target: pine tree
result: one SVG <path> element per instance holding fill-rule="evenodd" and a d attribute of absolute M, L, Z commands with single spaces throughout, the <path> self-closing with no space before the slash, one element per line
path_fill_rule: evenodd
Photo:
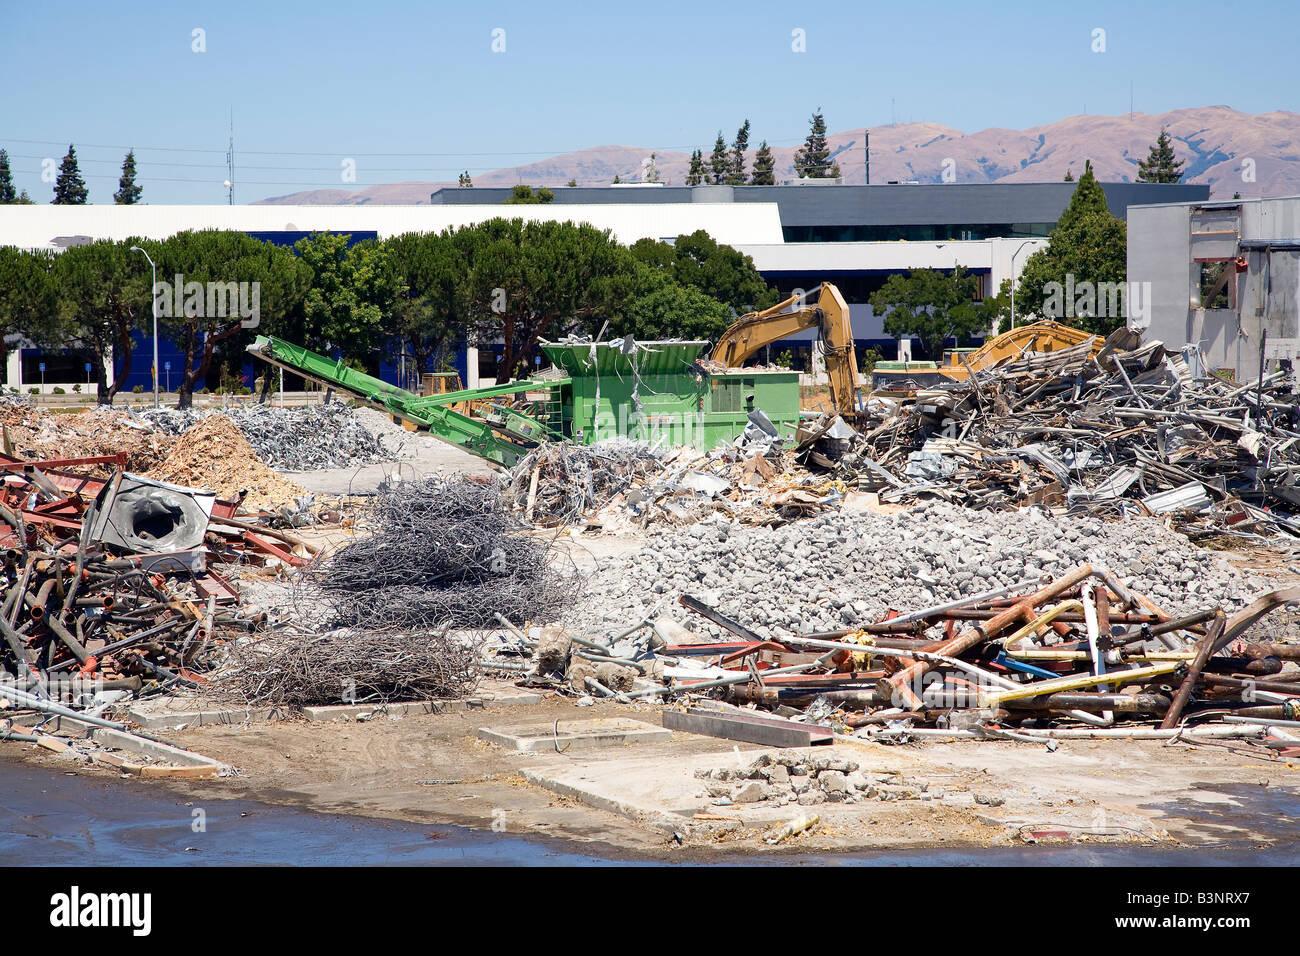
<path fill-rule="evenodd" d="M 1163 127 L 1157 140 L 1151 148 L 1147 160 L 1138 162 L 1139 172 L 1137 182 L 1171 184 L 1180 182 L 1185 161 L 1177 160 L 1169 136 Z"/>
<path fill-rule="evenodd" d="M 621 184 L 621 179 L 619 174 L 616 174 L 613 180 L 613 184 Z"/>
<path fill-rule="evenodd" d="M 1088 216 L 1101 214 L 1110 215 L 1104 190 L 1095 177 L 1090 160 L 1085 160 L 1084 172 L 1079 179 L 1071 199 L 1056 225 L 1056 230 L 1068 230 Z"/>
<path fill-rule="evenodd" d="M 31 199 L 25 188 L 23 189 L 15 201 L 16 204 L 25 205 L 34 205 L 35 201 Z"/>
<path fill-rule="evenodd" d="M 729 180 L 731 169 L 731 163 L 726 144 L 721 131 L 719 130 L 709 164 L 710 173 L 709 178 L 710 183 L 716 185 L 726 184 Z"/>
<path fill-rule="evenodd" d="M 463 171 L 458 178 L 458 186 L 462 188 L 472 188 L 473 186 L 472 180 L 468 171 Z"/>
<path fill-rule="evenodd" d="M 138 203 L 142 190 L 135 182 L 136 166 L 133 150 L 129 150 L 124 160 L 118 190 L 114 195 L 114 203 L 120 205 L 130 205 Z"/>
<path fill-rule="evenodd" d="M 657 183 L 660 181 L 656 163 L 657 157 L 655 152 L 652 152 L 647 160 L 643 162 L 643 182 L 650 183 Z"/>
<path fill-rule="evenodd" d="M 53 204 L 83 204 L 87 202 L 88 192 L 79 170 L 74 147 L 70 144 L 67 155 L 63 158 L 55 183 Z"/>
<path fill-rule="evenodd" d="M 1075 182 L 1075 177 L 1073 176 L 1072 169 L 1068 169 L 1064 177 L 1063 182 Z"/>
<path fill-rule="evenodd" d="M 826 124 L 820 108 L 812 115 L 810 123 L 810 132 L 803 147 L 795 152 L 795 167 L 796 175 L 802 178 L 837 178 L 841 175 L 838 164 L 829 162 L 830 151 L 826 137 Z"/>
<path fill-rule="evenodd" d="M 746 118 L 743 125 L 738 131 L 732 145 L 731 162 L 731 171 L 727 181 L 731 185 L 745 185 L 745 153 L 749 147 L 750 121 Z"/>
<path fill-rule="evenodd" d="M 686 181 L 686 186 L 699 186 L 704 182 L 705 174 L 705 169 L 702 157 L 702 150 L 696 149 L 691 156 Z"/>
<path fill-rule="evenodd" d="M 774 166 L 774 158 L 770 148 L 764 140 L 760 146 L 755 156 L 751 181 L 751 185 L 775 185 Z"/>
<path fill-rule="evenodd" d="M 18 200 L 12 178 L 8 155 L 5 150 L 0 149 L 0 204 L 13 204 Z"/>

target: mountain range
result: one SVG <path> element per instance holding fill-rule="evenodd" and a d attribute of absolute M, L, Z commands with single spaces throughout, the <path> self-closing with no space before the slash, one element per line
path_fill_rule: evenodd
<path fill-rule="evenodd" d="M 934 123 L 914 122 L 834 132 L 826 137 L 846 183 L 861 184 L 868 180 L 864 146 L 870 134 L 870 182 L 911 181 L 930 183 L 949 181 L 968 183 L 1061 181 L 1069 170 L 1077 179 L 1087 159 L 1102 181 L 1133 181 L 1161 129 L 1167 129 L 1179 159 L 1185 160 L 1183 182 L 1210 184 L 1212 198 L 1300 195 L 1300 114 L 1280 111 L 1250 115 L 1222 105 L 1172 110 L 1161 114 L 1078 115 L 1023 130 L 991 128 L 969 133 Z M 573 180 L 583 187 L 642 180 L 652 151 L 659 181 L 672 185 L 684 185 L 690 154 L 641 146 L 594 146 L 524 165 L 473 174 L 476 186 L 512 186 L 519 183 L 557 188 Z M 456 183 L 431 181 L 386 184 L 357 189 L 315 189 L 262 200 L 269 204 L 428 204 L 431 192 Z M 778 182 L 793 178 L 794 146 L 773 148 Z M 707 162 L 713 143 L 700 144 Z M 763 138 L 761 129 L 750 134 L 755 145 Z M 753 161 L 753 149 L 747 155 L 747 170 Z"/>

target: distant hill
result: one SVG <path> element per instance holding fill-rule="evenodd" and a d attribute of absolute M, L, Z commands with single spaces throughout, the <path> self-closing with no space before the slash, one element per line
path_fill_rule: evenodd
<path fill-rule="evenodd" d="M 1223 105 L 1175 110 L 1161 114 L 1080 115 L 1024 130 L 990 128 L 971 134 L 929 122 L 873 127 L 870 131 L 871 182 L 904 181 L 941 182 L 946 164 L 958 182 L 1060 182 L 1069 168 L 1078 177 L 1087 158 L 1102 181 L 1135 181 L 1138 159 L 1144 159 L 1163 126 L 1169 130 L 1178 158 L 1186 160 L 1184 182 L 1208 183 L 1215 199 L 1300 194 L 1300 114 L 1285 112 L 1246 114 Z M 690 154 L 644 147 L 596 146 L 525 165 L 476 174 L 473 181 L 480 186 L 532 185 L 562 187 L 572 179 L 584 187 L 640 180 L 644 163 L 654 149 L 660 181 L 675 185 L 684 184 Z M 452 182 L 407 182 L 368 187 L 360 190 L 326 189 L 301 192 L 262 201 L 271 204 L 427 204 L 431 192 Z M 827 136 L 849 184 L 865 182 L 863 155 L 864 129 L 856 128 Z M 792 178 L 794 147 L 774 147 L 777 181 Z M 1254 182 L 1241 178 L 1253 160 Z M 707 158 L 713 143 L 700 143 Z M 753 140 L 761 139 L 762 131 L 754 130 Z"/>

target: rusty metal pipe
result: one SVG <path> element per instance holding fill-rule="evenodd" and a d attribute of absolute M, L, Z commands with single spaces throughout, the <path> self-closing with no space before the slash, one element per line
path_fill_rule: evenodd
<path fill-rule="evenodd" d="M 937 653 L 950 657 L 956 657 L 984 642 L 1018 620 L 1030 619 L 1038 605 L 1055 597 L 1064 591 L 1086 580 L 1094 571 L 1090 564 L 1082 564 L 1061 578 L 994 616 L 985 623 L 968 629 L 940 646 Z M 904 699 L 911 710 L 920 709 L 923 703 L 910 686 L 935 665 L 931 662 L 918 659 L 882 682 L 881 690 L 892 698 L 896 695 Z"/>

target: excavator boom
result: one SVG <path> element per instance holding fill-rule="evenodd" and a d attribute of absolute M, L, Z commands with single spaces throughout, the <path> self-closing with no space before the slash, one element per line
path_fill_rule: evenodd
<path fill-rule="evenodd" d="M 823 283 L 811 295 L 793 296 L 769 309 L 743 315 L 723 333 L 711 354 L 711 359 L 729 368 L 738 367 L 765 346 L 810 328 L 818 328 L 823 341 L 832 402 L 837 413 L 844 417 L 856 417 L 861 408 L 861 387 L 848 306 L 838 289 L 832 283 Z"/>

